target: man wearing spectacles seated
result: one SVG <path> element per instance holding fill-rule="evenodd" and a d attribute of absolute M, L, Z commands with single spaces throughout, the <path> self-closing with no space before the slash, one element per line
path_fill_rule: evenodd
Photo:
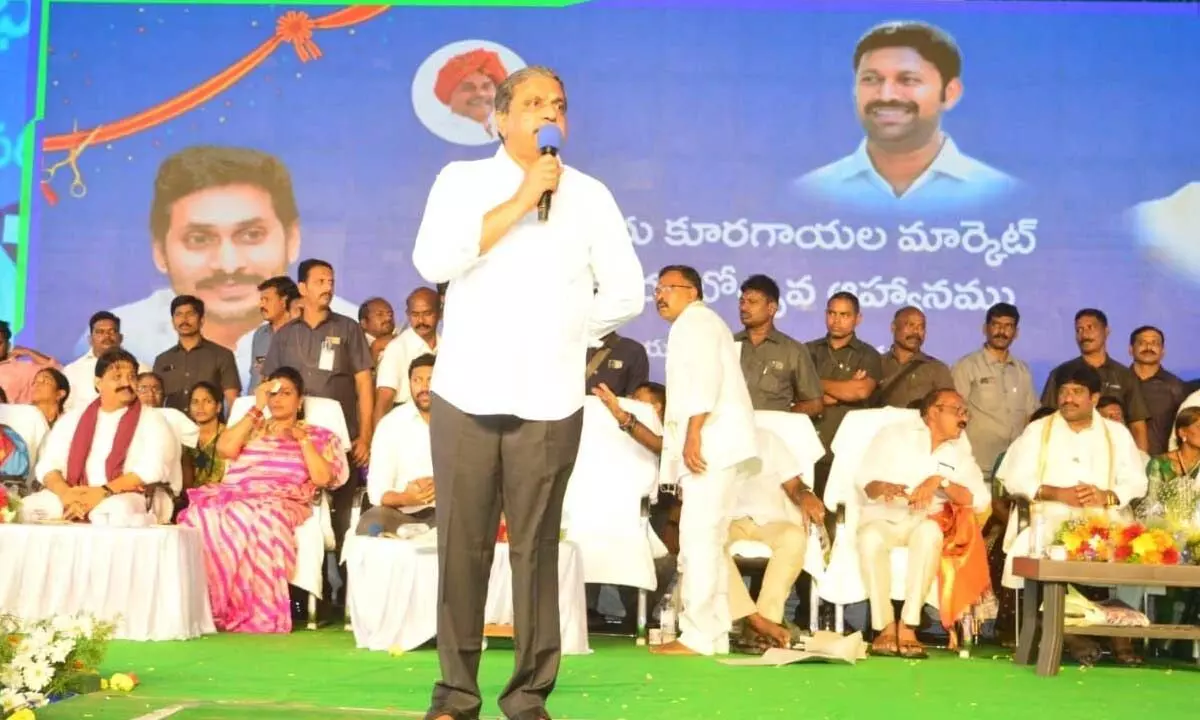
<path fill-rule="evenodd" d="M 876 655 L 924 658 L 926 652 L 916 636 L 925 602 L 935 581 L 939 579 L 939 609 L 943 626 L 949 627 L 990 588 L 985 546 L 974 514 L 987 510 L 992 498 L 964 435 L 968 414 L 964 400 L 955 390 L 932 390 L 920 401 L 920 418 L 908 418 L 882 428 L 871 442 L 855 482 L 866 497 L 857 528 L 857 546 L 862 575 L 870 603 L 872 628 L 878 633 L 871 648 Z M 902 547 L 908 550 L 903 610 L 897 625 L 892 600 L 892 550 Z M 947 574 L 942 557 L 949 559 L 955 572 Z"/>

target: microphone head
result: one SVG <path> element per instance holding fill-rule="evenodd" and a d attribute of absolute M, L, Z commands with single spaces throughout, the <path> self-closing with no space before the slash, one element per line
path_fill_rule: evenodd
<path fill-rule="evenodd" d="M 557 151 L 561 147 L 563 139 L 561 131 L 558 126 L 552 123 L 547 123 L 538 129 L 537 134 L 537 144 L 540 152 L 544 152 L 551 150 Z"/>

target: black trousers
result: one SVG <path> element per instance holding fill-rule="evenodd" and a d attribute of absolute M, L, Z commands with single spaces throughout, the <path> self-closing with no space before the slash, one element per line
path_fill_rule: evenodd
<path fill-rule="evenodd" d="M 428 719 L 445 714 L 460 720 L 478 718 L 482 703 L 477 678 L 481 652 L 486 596 L 501 511 L 507 519 L 513 590 L 515 671 L 498 701 L 507 718 L 527 720 L 544 717 L 546 699 L 554 689 L 561 656 L 559 613 L 558 562 L 562 508 L 568 479 L 574 467 L 582 428 L 582 409 L 559 421 L 531 421 L 505 415 L 474 416 L 466 413 L 434 394 L 430 422 L 431 446 L 437 509 L 439 579 L 437 644 L 442 677 L 434 687 Z"/>

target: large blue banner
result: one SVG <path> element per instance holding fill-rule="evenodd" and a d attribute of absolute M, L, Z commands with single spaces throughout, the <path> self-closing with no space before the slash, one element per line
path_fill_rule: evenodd
<path fill-rule="evenodd" d="M 824 334 L 823 300 L 836 290 L 853 290 L 863 299 L 862 338 L 886 346 L 893 311 L 910 303 L 928 311 L 928 351 L 950 362 L 978 346 L 985 307 L 999 300 L 1017 303 L 1024 314 L 1017 350 L 1042 378 L 1050 366 L 1076 354 L 1071 317 L 1081 306 L 1101 307 L 1111 317 L 1113 357 L 1127 362 L 1125 336 L 1136 326 L 1150 322 L 1166 330 L 1169 367 L 1184 375 L 1200 374 L 1195 300 L 1200 274 L 1200 104 L 1190 73 L 1200 65 L 1200 20 L 1194 7 L 1109 3 L 974 3 L 943 10 L 940 2 L 729 10 L 700 4 L 640 10 L 601 2 L 558 10 L 396 8 L 343 23 L 326 8 L 61 5 L 51 11 L 44 165 L 83 149 L 37 193 L 43 206 L 29 270 L 29 342 L 65 358 L 75 353 L 89 314 L 111 308 L 125 319 L 126 346 L 147 360 L 174 342 L 167 306 L 173 293 L 193 292 L 209 303 L 208 335 L 230 346 L 259 322 L 254 284 L 313 255 L 335 264 L 343 310 L 374 294 L 398 303 L 420 280 L 410 263 L 413 240 L 431 181 L 446 161 L 487 156 L 498 148 L 487 118 L 496 81 L 525 64 L 550 64 L 564 79 L 571 106 L 564 160 L 606 181 L 623 209 L 647 273 L 647 300 L 659 266 L 690 263 L 704 275 L 705 296 L 736 328 L 738 284 L 751 273 L 768 272 L 785 291 L 780 328 L 803 341 Z M 219 165 L 220 149 L 171 156 L 197 145 L 249 148 L 277 158 L 254 157 L 268 184 L 179 189 L 188 163 Z M 650 305 L 626 331 L 661 356 L 667 328 Z M 897 29 L 914 48 L 870 40 L 856 62 L 856 46 L 871 27 L 913 17 L 921 24 Z M 537 307 L 513 319 L 513 334 L 538 333 Z M 294 214 L 285 198 L 288 178 L 295 195 Z M 542 269 L 530 266 L 527 282 L 537 283 Z"/>

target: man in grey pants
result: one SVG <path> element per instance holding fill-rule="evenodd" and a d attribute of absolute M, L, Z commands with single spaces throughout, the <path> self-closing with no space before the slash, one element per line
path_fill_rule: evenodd
<path fill-rule="evenodd" d="M 478 719 L 482 704 L 477 681 L 488 583 L 501 511 L 507 519 L 513 582 L 515 672 L 498 702 L 506 717 L 518 720 L 548 719 L 545 702 L 555 685 L 561 650 L 558 598 L 558 551 L 563 499 L 580 440 L 587 348 L 639 313 L 645 301 L 643 275 L 623 217 L 610 192 L 598 181 L 561 163 L 556 155 L 539 153 L 537 131 L 551 123 L 566 134 L 566 95 L 560 79 L 548 68 L 531 66 L 510 75 L 495 91 L 495 126 L 504 144 L 491 159 L 447 164 L 433 184 L 415 245 L 413 263 L 429 283 L 450 282 L 445 302 L 442 337 L 433 378 L 430 428 L 439 553 L 438 648 L 442 677 L 433 690 L 429 720 Z M 553 208 L 539 219 L 538 204 L 544 193 L 553 193 Z M 526 324 L 535 311 L 537 327 Z"/>

